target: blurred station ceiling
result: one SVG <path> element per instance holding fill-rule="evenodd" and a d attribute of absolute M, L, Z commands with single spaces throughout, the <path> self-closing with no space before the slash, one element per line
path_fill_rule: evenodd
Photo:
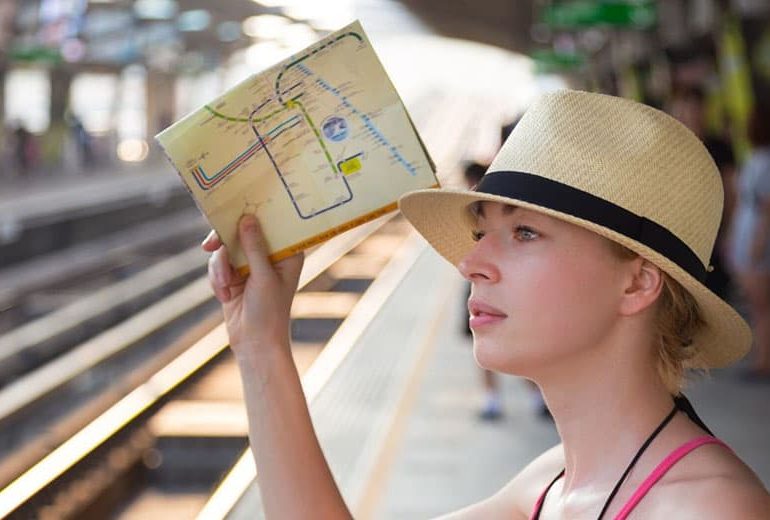
<path fill-rule="evenodd" d="M 12 62 L 51 62 L 57 64 L 76 64 L 82 67 L 119 67 L 132 63 L 143 62 L 152 68 L 182 70 L 209 67 L 233 52 L 262 40 L 278 41 L 286 47 L 304 46 L 323 34 L 359 17 L 369 33 L 371 26 L 379 26 L 391 34 L 409 33 L 418 25 L 426 32 L 484 43 L 525 54 L 538 47 L 549 47 L 557 43 L 557 34 L 602 25 L 621 30 L 643 30 L 656 24 L 666 33 L 687 37 L 699 18 L 714 18 L 714 13 L 728 4 L 742 14 L 769 9 L 767 0 L 366 0 L 0 0 L 0 56 Z M 642 22 L 648 12 L 653 12 L 650 24 Z"/>
<path fill-rule="evenodd" d="M 531 29 L 537 16 L 537 11 L 545 3 L 531 0 L 458 0 L 452 1 L 430 0 L 401 0 L 401 3 L 439 34 L 460 39 L 465 39 L 496 46 L 526 54 L 531 48 L 533 43 Z"/>
<path fill-rule="evenodd" d="M 362 19 L 366 26 L 381 25 L 389 34 L 412 30 L 415 24 L 406 20 L 407 16 L 428 30 L 442 35 L 490 44 L 507 49 L 526 52 L 531 42 L 530 31 L 536 2 L 521 0 L 440 1 L 436 0 L 338 0 L 310 1 L 288 0 L 0 0 L 0 52 L 9 62 L 61 65 L 71 65 L 77 68 L 119 68 L 131 63 L 142 62 L 152 68 L 182 71 L 211 67 L 235 50 L 250 46 L 256 41 L 283 38 L 287 47 L 309 44 L 320 34 L 344 25 L 356 17 Z"/>

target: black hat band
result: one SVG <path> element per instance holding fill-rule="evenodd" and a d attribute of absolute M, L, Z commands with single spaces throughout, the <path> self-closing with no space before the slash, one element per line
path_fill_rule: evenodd
<path fill-rule="evenodd" d="M 502 196 L 545 207 L 603 226 L 649 247 L 674 262 L 696 279 L 703 283 L 707 275 L 707 271 L 695 253 L 680 239 L 666 228 L 644 217 L 638 215 L 604 199 L 568 185 L 536 175 L 521 172 L 507 171 L 488 172 L 474 190 L 478 192 Z"/>

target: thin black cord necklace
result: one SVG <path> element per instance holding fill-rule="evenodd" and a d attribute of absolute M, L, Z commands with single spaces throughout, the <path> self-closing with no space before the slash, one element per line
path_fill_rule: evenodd
<path fill-rule="evenodd" d="M 658 435 L 673 418 L 679 410 L 679 405 L 675 402 L 673 408 L 663 421 L 658 426 L 642 445 L 633 458 L 611 492 L 606 501 L 598 517 L 598 520 L 602 519 L 611 502 L 617 493 L 620 487 L 640 457 Z"/>
<path fill-rule="evenodd" d="M 650 435 L 639 449 L 614 487 L 607 499 L 598 517 L 598 520 L 602 519 L 611 502 L 617 493 L 620 487 L 641 456 L 652 442 L 669 423 L 680 409 L 687 412 L 688 416 L 692 417 L 687 409 L 692 408 L 686 398 L 678 396 L 671 411 Z M 545 497 L 552 486 L 557 481 L 565 474 L 565 470 L 562 470 L 547 487 L 544 493 L 543 498 L 534 520 L 538 520 L 540 516 L 540 511 L 545 501 Z"/>

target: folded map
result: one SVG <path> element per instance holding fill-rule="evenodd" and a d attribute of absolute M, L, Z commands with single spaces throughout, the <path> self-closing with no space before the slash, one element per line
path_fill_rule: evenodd
<path fill-rule="evenodd" d="M 359 22 L 353 23 L 272 67 L 254 75 L 155 136 L 200 208 L 227 248 L 232 264 L 243 273 L 248 272 L 247 261 L 238 243 L 237 224 L 242 214 L 253 213 L 259 219 L 267 240 L 271 260 L 276 261 L 324 241 L 340 233 L 396 209 L 398 196 L 410 190 L 439 186 L 433 164 L 399 96 L 373 50 Z"/>

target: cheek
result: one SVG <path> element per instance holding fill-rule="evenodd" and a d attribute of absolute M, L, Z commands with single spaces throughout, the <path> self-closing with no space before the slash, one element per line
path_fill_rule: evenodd
<path fill-rule="evenodd" d="M 533 325 L 531 330 L 542 338 L 544 348 L 554 352 L 566 354 L 572 350 L 578 350 L 595 345 L 606 331 L 617 315 L 615 296 L 609 270 L 598 262 L 586 261 L 587 257 L 573 256 L 570 261 L 552 265 L 550 269 L 551 276 L 541 281 L 542 285 L 537 294 L 537 312 L 529 317 Z"/>
<path fill-rule="evenodd" d="M 541 362 L 565 357 L 595 345 L 612 320 L 613 296 L 607 284 L 607 272 L 598 265 L 567 257 L 569 261 L 539 261 L 533 266 L 520 265 L 505 285 L 505 307 L 509 316 L 495 334 L 479 334 L 475 339 L 475 353 L 478 363 L 485 367 L 513 373 L 526 372 L 527 366 Z"/>

